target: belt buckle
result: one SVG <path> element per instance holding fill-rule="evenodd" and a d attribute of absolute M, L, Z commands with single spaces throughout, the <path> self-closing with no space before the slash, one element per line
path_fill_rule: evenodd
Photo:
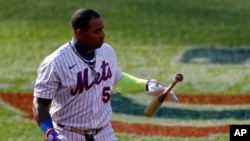
<path fill-rule="evenodd" d="M 86 134 L 87 134 L 91 135 L 96 134 L 96 129 L 89 129 Z"/>

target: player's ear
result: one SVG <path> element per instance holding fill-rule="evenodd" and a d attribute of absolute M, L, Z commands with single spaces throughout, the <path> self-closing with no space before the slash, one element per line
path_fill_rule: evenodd
<path fill-rule="evenodd" d="M 79 37 L 79 39 L 83 38 L 84 30 L 83 30 L 79 28 L 80 29 L 76 29 L 75 32 L 75 33 L 78 39 Z"/>
<path fill-rule="evenodd" d="M 83 34 L 81 29 L 79 28 L 77 29 L 76 29 L 75 33 L 77 37 L 78 38 L 82 38 L 82 34 Z"/>

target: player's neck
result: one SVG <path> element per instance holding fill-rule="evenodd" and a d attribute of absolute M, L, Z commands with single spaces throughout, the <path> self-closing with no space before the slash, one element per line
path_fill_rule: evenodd
<path fill-rule="evenodd" d="M 95 51 L 93 50 L 87 50 L 84 48 L 79 44 L 75 41 L 73 40 L 71 43 L 73 44 L 73 48 L 75 48 L 78 53 L 82 58 L 83 56 L 84 61 L 86 58 L 87 62 L 95 59 Z"/>
<path fill-rule="evenodd" d="M 80 46 L 79 42 L 77 42 L 74 38 L 73 40 L 73 44 L 75 48 L 76 48 L 79 53 L 84 54 L 88 54 L 93 52 L 95 50 L 89 50 L 85 48 L 81 45 Z"/>

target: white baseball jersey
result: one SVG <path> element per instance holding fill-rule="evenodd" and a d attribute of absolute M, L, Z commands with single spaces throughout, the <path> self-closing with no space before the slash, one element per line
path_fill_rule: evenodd
<path fill-rule="evenodd" d="M 64 125 L 84 129 L 92 129 L 107 126 L 110 122 L 112 114 L 112 111 L 110 103 L 110 98 L 112 87 L 121 77 L 123 75 L 117 66 L 117 60 L 115 52 L 110 45 L 104 44 L 99 48 L 95 50 L 96 60 L 95 71 L 97 72 L 96 76 L 91 74 L 91 69 L 76 53 L 70 43 L 66 43 L 44 59 L 40 65 L 37 72 L 38 74 L 36 81 L 34 92 L 34 96 L 49 99 L 53 99 L 51 105 L 50 112 L 53 122 Z"/>

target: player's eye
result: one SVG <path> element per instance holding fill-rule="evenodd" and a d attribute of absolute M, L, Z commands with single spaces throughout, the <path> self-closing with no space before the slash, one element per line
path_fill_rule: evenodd
<path fill-rule="evenodd" d="M 102 32 L 102 29 L 99 29 L 94 31 L 95 34 L 100 34 L 98 33 Z"/>
<path fill-rule="evenodd" d="M 103 32 L 104 27 L 100 28 L 99 28 L 95 30 L 94 31 L 95 34 L 99 34 Z"/>

